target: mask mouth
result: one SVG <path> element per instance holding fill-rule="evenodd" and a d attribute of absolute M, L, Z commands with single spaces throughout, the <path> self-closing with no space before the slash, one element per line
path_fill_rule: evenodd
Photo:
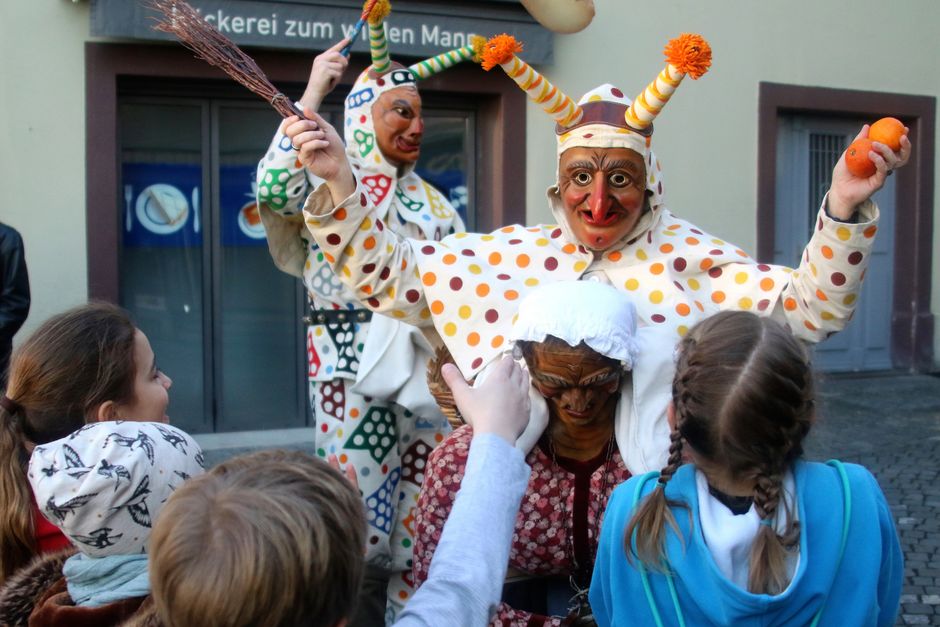
<path fill-rule="evenodd" d="M 395 140 L 395 145 L 398 150 L 407 153 L 416 152 L 420 150 L 421 144 L 421 139 L 419 138 L 415 141 L 410 141 L 402 137 L 397 137 Z"/>
<path fill-rule="evenodd" d="M 564 411 L 569 415 L 577 419 L 585 419 L 589 418 L 592 414 L 591 408 L 587 408 L 579 411 L 568 408 L 565 408 Z"/>

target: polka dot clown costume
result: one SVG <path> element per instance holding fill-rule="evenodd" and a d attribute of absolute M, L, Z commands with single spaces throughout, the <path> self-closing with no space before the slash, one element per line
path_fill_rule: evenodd
<path fill-rule="evenodd" d="M 548 188 L 548 199 L 558 225 L 508 226 L 486 235 L 459 233 L 434 243 L 405 239 L 384 230 L 364 185 L 335 208 L 325 186 L 309 196 L 305 208 L 306 224 L 350 289 L 369 308 L 423 326 L 434 325 L 466 377 L 474 377 L 506 349 L 520 299 L 540 283 L 591 278 L 631 293 L 641 324 L 655 326 L 678 340 L 696 321 L 724 309 L 738 309 L 777 317 L 804 341 L 817 342 L 842 329 L 852 315 L 877 228 L 878 208 L 868 199 L 856 207 L 856 220 L 849 224 L 828 216 L 825 199 L 818 215 L 817 226 L 797 269 L 758 263 L 743 250 L 672 214 L 665 202 L 661 165 L 651 149 L 652 122 L 685 76 L 699 77 L 710 65 L 709 47 L 699 36 L 683 35 L 666 46 L 667 68 L 631 103 L 617 87 L 602 84 L 575 103 L 514 55 L 521 47 L 508 35 L 492 39 L 484 49 L 484 68 L 500 66 L 555 118 L 559 158 L 572 149 L 589 148 L 604 156 L 604 150 L 620 149 L 643 160 L 642 207 L 631 230 L 602 248 L 578 238 L 580 213 L 567 206 L 559 185 Z M 647 459 L 658 460 L 661 451 L 655 450 Z M 657 468 L 630 467 L 633 473 Z"/>
<path fill-rule="evenodd" d="M 411 595 L 412 512 L 429 452 L 450 429 L 426 388 L 425 369 L 432 349 L 421 333 L 411 325 L 361 308 L 357 294 L 344 286 L 330 266 L 334 259 L 311 238 L 304 227 L 299 207 L 309 191 L 321 182 L 303 169 L 288 137 L 279 130 L 257 168 L 257 202 L 273 259 L 280 269 L 303 279 L 312 308 L 307 333 L 309 395 L 317 431 L 316 448 L 319 455 L 337 454 L 342 464 L 353 463 L 357 469 L 368 515 L 367 563 L 396 572 L 389 587 L 389 621 Z M 446 197 L 415 173 L 413 165 L 398 168 L 385 158 L 377 142 L 371 107 L 383 93 L 401 87 L 416 87 L 416 82 L 476 55 L 471 46 L 444 53 L 406 68 L 392 63 L 388 56 L 382 7 L 378 6 L 369 23 L 373 62 L 357 79 L 345 102 L 345 134 L 348 156 L 377 212 L 373 220 L 408 238 L 437 241 L 466 227 Z"/>

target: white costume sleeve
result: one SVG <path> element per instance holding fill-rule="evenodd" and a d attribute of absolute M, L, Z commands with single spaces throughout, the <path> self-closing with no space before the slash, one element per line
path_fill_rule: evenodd
<path fill-rule="evenodd" d="M 372 310 L 417 326 L 429 326 L 431 319 L 413 247 L 434 244 L 406 238 L 393 232 L 377 216 L 368 195 L 360 184 L 356 191 L 335 208 L 327 185 L 321 185 L 307 199 L 304 209 L 306 226 L 319 245 L 332 269 L 355 294 L 362 304 Z"/>
<path fill-rule="evenodd" d="M 259 162 L 256 173 L 256 198 L 259 212 L 266 234 L 270 253 L 279 269 L 295 276 L 301 277 L 308 257 L 309 237 L 304 228 L 301 212 L 302 202 L 312 188 L 319 183 L 297 160 L 297 152 L 291 147 L 290 139 L 278 128 L 265 154 Z"/>

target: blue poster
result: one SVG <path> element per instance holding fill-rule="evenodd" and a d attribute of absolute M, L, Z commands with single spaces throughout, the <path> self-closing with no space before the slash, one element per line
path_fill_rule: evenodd
<path fill-rule="evenodd" d="M 185 164 L 125 163 L 122 168 L 122 229 L 124 246 L 131 247 L 157 246 L 174 247 L 197 247 L 202 245 L 201 187 L 203 171 L 199 165 Z"/>
<path fill-rule="evenodd" d="M 256 165 L 220 166 L 220 197 L 222 246 L 266 246 L 265 234 L 256 203 Z"/>

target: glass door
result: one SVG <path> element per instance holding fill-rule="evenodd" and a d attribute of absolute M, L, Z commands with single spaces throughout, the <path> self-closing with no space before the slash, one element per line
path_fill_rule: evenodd
<path fill-rule="evenodd" d="M 151 341 L 160 367 L 173 379 L 169 412 L 173 423 L 191 432 L 231 431 L 304 426 L 311 423 L 303 376 L 302 291 L 299 280 L 279 271 L 272 262 L 254 202 L 255 167 L 277 127 L 278 117 L 267 106 L 237 100 L 129 99 L 122 103 L 120 114 L 122 237 L 120 277 L 121 301 Z"/>
<path fill-rule="evenodd" d="M 137 324 L 148 335 L 159 366 L 173 378 L 169 412 L 172 421 L 184 429 L 199 432 L 213 429 L 211 383 L 207 379 L 208 355 L 205 350 L 210 309 L 205 281 L 209 249 L 201 197 L 208 174 L 206 167 L 208 106 L 202 102 L 176 100 L 172 102 L 125 103 L 120 106 L 120 125 L 121 233 L 120 282 L 121 304 L 131 312 Z"/>
<path fill-rule="evenodd" d="M 256 206 L 256 166 L 270 141 L 278 121 L 266 105 L 218 103 L 213 106 L 214 135 L 218 161 L 213 167 L 219 184 L 213 187 L 213 209 L 218 211 L 220 237 L 214 241 L 217 245 L 215 283 L 217 287 L 217 310 L 214 341 L 219 366 L 216 371 L 223 430 L 243 430 L 305 426 L 306 422 L 306 404 L 298 375 L 302 367 L 302 294 L 298 293 L 299 280 L 274 268 Z"/>

